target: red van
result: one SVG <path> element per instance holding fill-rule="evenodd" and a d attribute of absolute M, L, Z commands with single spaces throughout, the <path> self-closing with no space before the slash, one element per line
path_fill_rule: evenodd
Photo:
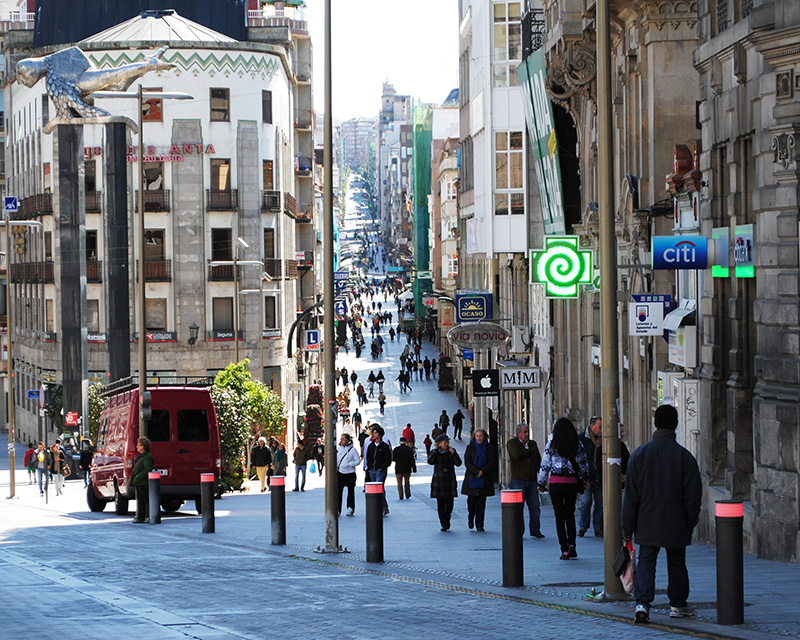
<path fill-rule="evenodd" d="M 199 514 L 200 510 L 200 474 L 215 473 L 215 491 L 219 495 L 220 455 L 219 432 L 210 390 L 205 386 L 148 386 L 151 396 L 152 418 L 148 421 L 147 436 L 150 440 L 155 467 L 161 474 L 161 507 L 167 511 L 177 511 L 186 500 L 194 499 Z M 128 385 L 126 389 L 117 391 L 107 397 L 107 403 L 101 415 L 96 447 L 92 463 L 91 478 L 87 488 L 87 500 L 90 510 L 96 512 L 103 511 L 108 502 L 114 502 L 116 515 L 127 515 L 129 500 L 135 497 L 133 487 L 126 488 L 126 483 L 132 471 L 137 452 L 136 446 L 139 435 L 139 390 Z"/>

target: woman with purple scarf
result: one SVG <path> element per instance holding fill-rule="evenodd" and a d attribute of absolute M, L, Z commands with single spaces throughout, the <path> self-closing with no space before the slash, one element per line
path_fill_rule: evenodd
<path fill-rule="evenodd" d="M 466 472 L 462 486 L 461 493 L 467 496 L 468 514 L 468 523 L 469 529 L 475 528 L 479 532 L 484 532 L 484 521 L 486 502 L 486 497 L 495 495 L 494 485 L 497 469 L 497 459 L 493 448 L 489 445 L 487 432 L 482 429 L 476 429 L 472 440 L 466 449 L 464 458 L 465 462 Z"/>

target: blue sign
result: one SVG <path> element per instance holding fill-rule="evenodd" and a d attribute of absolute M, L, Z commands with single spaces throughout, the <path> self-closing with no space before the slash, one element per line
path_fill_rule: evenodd
<path fill-rule="evenodd" d="M 320 351 L 320 337 L 318 329 L 312 329 L 310 330 L 306 330 L 306 351 Z"/>
<path fill-rule="evenodd" d="M 345 281 L 349 280 L 350 276 L 350 272 L 348 271 L 336 271 L 334 274 L 334 280 L 337 281 Z"/>
<path fill-rule="evenodd" d="M 652 257 L 651 265 L 653 270 L 702 270 L 707 268 L 708 262 L 708 242 L 706 236 L 682 236 L 654 236 L 651 243 Z"/>
<path fill-rule="evenodd" d="M 472 349 L 462 349 L 462 358 L 466 360 L 474 360 L 474 350 Z"/>
<path fill-rule="evenodd" d="M 490 293 L 456 293 L 456 320 L 458 324 L 488 320 L 492 319 L 492 297 Z"/>
<path fill-rule="evenodd" d="M 10 213 L 16 213 L 18 210 L 18 198 L 15 196 L 4 196 L 4 211 Z"/>
<path fill-rule="evenodd" d="M 38 399 L 39 397 L 39 390 L 37 389 L 35 390 L 27 390 L 27 399 Z"/>
<path fill-rule="evenodd" d="M 336 316 L 346 316 L 348 309 L 347 302 L 343 300 L 335 302 L 335 312 Z"/>

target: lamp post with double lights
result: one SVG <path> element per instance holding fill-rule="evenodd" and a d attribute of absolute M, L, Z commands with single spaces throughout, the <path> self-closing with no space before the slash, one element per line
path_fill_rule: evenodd
<path fill-rule="evenodd" d="M 8 443 L 9 465 L 9 498 L 15 498 L 15 446 L 16 440 L 15 427 L 14 396 L 13 382 L 14 378 L 13 357 L 13 324 L 11 284 L 11 226 L 41 227 L 41 222 L 30 220 L 12 220 L 8 211 L 5 220 L 0 221 L 0 225 L 5 226 L 6 232 L 5 252 L 6 264 L 6 304 L 7 326 L 7 363 L 8 397 L 7 405 L 8 409 Z"/>

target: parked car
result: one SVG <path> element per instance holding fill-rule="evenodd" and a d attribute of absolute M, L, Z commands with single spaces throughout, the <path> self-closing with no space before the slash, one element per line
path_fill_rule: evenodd
<path fill-rule="evenodd" d="M 168 512 L 178 510 L 185 501 L 194 499 L 199 514 L 200 510 L 200 474 L 214 472 L 216 493 L 219 494 L 220 458 L 219 430 L 209 387 L 183 385 L 148 387 L 151 400 L 152 416 L 147 425 L 147 436 L 150 440 L 155 467 L 161 474 L 161 507 Z M 132 386 L 110 394 L 101 415 L 87 496 L 88 507 L 93 511 L 102 511 L 108 502 L 113 502 L 118 515 L 128 514 L 128 502 L 135 496 L 133 488 L 127 486 L 137 454 L 137 442 L 141 432 L 139 426 L 139 389 Z"/>

